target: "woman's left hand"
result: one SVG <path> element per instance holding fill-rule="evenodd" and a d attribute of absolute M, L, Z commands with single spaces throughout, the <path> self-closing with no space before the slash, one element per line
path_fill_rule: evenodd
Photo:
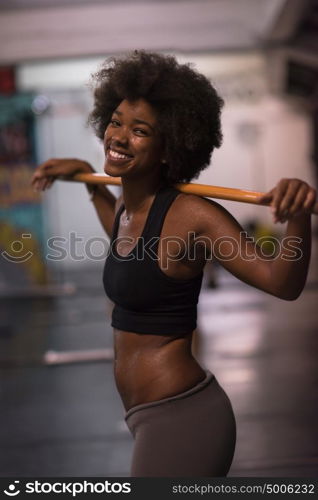
<path fill-rule="evenodd" d="M 275 187 L 260 198 L 260 202 L 266 202 L 270 204 L 274 219 L 274 222 L 285 222 L 290 219 L 305 214 L 309 214 L 312 210 L 315 204 L 317 195 L 316 190 L 303 181 L 298 179 L 285 179 L 281 179 Z"/>

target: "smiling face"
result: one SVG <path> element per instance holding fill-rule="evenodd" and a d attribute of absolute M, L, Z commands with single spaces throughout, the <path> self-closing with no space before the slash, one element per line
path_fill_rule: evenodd
<path fill-rule="evenodd" d="M 159 133 L 156 114 L 154 109 L 148 102 L 143 99 L 139 99 L 135 101 L 129 101 L 125 99 L 120 104 L 114 111 L 111 119 L 106 129 L 104 139 L 104 143 L 106 158 L 104 170 L 106 174 L 113 176 L 133 177 L 147 175 L 152 175 L 157 176 L 162 164 L 163 157 L 162 144 L 162 140 Z"/>

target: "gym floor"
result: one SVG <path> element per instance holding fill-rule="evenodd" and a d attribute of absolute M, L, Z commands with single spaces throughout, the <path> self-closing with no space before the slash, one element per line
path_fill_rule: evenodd
<path fill-rule="evenodd" d="M 76 285 L 76 291 L 72 294 L 48 298 L 4 297 L 0 306 L 0 370 L 1 374 L 0 477 L 100 476 L 105 477 L 128 476 L 133 441 L 123 421 L 124 411 L 114 384 L 112 361 L 106 357 L 112 347 L 112 336 L 109 317 L 110 309 L 102 289 L 100 269 L 66 274 L 64 279 Z M 300 298 L 294 302 L 287 302 L 274 298 L 241 283 L 221 269 L 216 269 L 217 288 L 208 287 L 206 281 L 200 299 L 198 329 L 193 351 L 203 364 L 213 372 L 230 397 L 237 418 L 238 434 L 236 454 L 229 476 L 280 477 L 318 477 L 317 381 L 318 337 L 317 321 L 318 287 L 317 275 L 318 254 L 316 241 L 314 248 L 308 283 Z M 52 351 L 91 351 L 96 359 L 45 364 L 45 353 Z"/>

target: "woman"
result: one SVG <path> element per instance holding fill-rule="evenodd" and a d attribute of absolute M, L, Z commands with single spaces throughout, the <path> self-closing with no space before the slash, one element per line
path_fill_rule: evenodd
<path fill-rule="evenodd" d="M 226 476 L 229 470 L 235 449 L 235 421 L 230 401 L 212 374 L 199 365 L 191 351 L 192 334 L 196 326 L 196 309 L 205 261 L 213 255 L 227 269 L 244 282 L 285 300 L 294 300 L 299 296 L 305 284 L 310 255 L 310 211 L 315 202 L 316 192 L 304 182 L 296 179 L 284 179 L 263 198 L 270 202 L 275 221 L 288 221 L 286 236 L 299 237 L 301 256 L 298 260 L 287 259 L 281 255 L 272 260 L 264 259 L 260 250 L 246 235 L 233 217 L 217 203 L 196 196 L 182 194 L 172 187 L 174 183 L 191 180 L 209 164 L 212 151 L 221 144 L 220 113 L 223 102 L 207 79 L 186 65 L 179 65 L 173 57 L 137 51 L 127 57 L 111 59 L 95 76 L 95 106 L 89 118 L 98 136 L 104 141 L 106 174 L 122 177 L 123 194 L 118 200 L 103 186 L 88 187 L 99 218 L 106 232 L 111 238 L 111 245 L 104 272 L 105 291 L 115 304 L 112 316 L 114 331 L 115 357 L 114 369 L 116 384 L 126 410 L 126 422 L 135 439 L 131 476 Z M 67 176 L 79 172 L 92 172 L 93 168 L 86 162 L 74 159 L 51 159 L 38 167 L 32 181 L 35 188 L 45 190 L 59 175 Z M 239 249 L 232 259 L 225 258 L 232 250 L 234 241 Z"/>

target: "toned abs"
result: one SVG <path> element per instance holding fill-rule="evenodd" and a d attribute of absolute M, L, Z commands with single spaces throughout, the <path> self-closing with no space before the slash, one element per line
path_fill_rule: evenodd
<path fill-rule="evenodd" d="M 205 378 L 206 374 L 193 356 L 191 350 L 192 332 L 183 337 L 138 334 L 131 332 L 120 331 L 115 329 L 114 334 L 115 359 L 114 364 L 114 372 L 116 384 L 125 408 L 127 410 L 136 405 L 158 400 L 175 395 L 192 387 L 197 383 Z"/>

